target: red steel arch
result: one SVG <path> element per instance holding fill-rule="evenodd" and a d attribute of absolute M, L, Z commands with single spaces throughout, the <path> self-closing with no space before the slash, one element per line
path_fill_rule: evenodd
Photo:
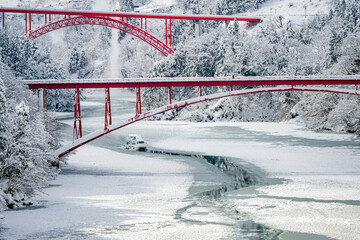
<path fill-rule="evenodd" d="M 109 126 L 105 129 L 103 128 L 87 135 L 79 139 L 77 139 L 71 144 L 64 146 L 54 152 L 57 157 L 61 157 L 88 143 L 97 139 L 111 132 L 119 129 L 139 121 L 156 115 L 162 113 L 179 108 L 198 103 L 228 97 L 244 95 L 257 93 L 274 92 L 297 91 L 319 92 L 323 92 L 354 95 L 360 96 L 360 91 L 356 89 L 345 89 L 335 88 L 304 86 L 281 86 L 279 87 L 267 87 L 247 89 L 238 90 L 226 92 L 217 93 L 209 95 L 203 96 L 198 97 L 175 103 L 166 105 L 149 111 L 141 114 L 137 114 L 136 116 L 125 121 L 116 123 Z"/>
<path fill-rule="evenodd" d="M 142 40 L 150 45 L 159 51 L 164 55 L 167 56 L 174 53 L 174 52 L 171 48 L 155 37 L 147 32 L 137 27 L 126 22 L 114 19 L 107 17 L 85 16 L 78 16 L 80 17 L 65 18 L 55 22 L 51 22 L 36 29 L 30 31 L 27 35 L 32 40 L 55 30 L 71 26 L 84 25 L 97 25 L 109 27 L 117 29 L 123 31 L 132 35 Z"/>

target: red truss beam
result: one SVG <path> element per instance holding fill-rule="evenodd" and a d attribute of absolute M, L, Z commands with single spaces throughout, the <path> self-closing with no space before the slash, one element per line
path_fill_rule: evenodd
<path fill-rule="evenodd" d="M 84 25 L 97 25 L 109 27 L 117 29 L 128 33 L 142 40 L 150 45 L 159 51 L 166 56 L 175 52 L 171 48 L 155 37 L 147 32 L 137 27 L 123 21 L 116 20 L 111 18 L 98 17 L 94 16 L 93 17 L 85 16 L 81 16 L 79 17 L 69 18 L 65 18 L 58 21 L 53 22 L 49 22 L 48 24 L 38 28 L 28 33 L 28 37 L 31 39 L 35 39 L 45 34 L 53 31 L 59 29 L 71 26 Z"/>
<path fill-rule="evenodd" d="M 283 87 L 270 87 L 262 88 L 264 87 L 253 88 L 249 89 L 237 90 L 233 92 L 225 92 L 213 94 L 201 97 L 197 97 L 190 99 L 167 105 L 145 112 L 144 113 L 128 119 L 128 120 L 116 123 L 109 127 L 109 129 L 105 131 L 96 131 L 92 133 L 88 134 L 86 138 L 77 140 L 73 143 L 56 150 L 55 154 L 60 157 L 61 157 L 74 150 L 82 146 L 111 132 L 127 126 L 134 123 L 139 121 L 156 115 L 162 113 L 175 109 L 198 103 L 227 97 L 238 96 L 249 94 L 272 92 L 300 91 L 325 92 L 343 94 L 347 94 L 360 96 L 360 93 L 358 93 L 354 90 L 344 89 L 316 87 L 312 87 L 300 86 L 299 87 L 293 86 L 287 86 Z"/>
<path fill-rule="evenodd" d="M 89 11 L 63 10 L 63 9 L 58 10 L 48 9 L 36 9 L 14 8 L 5 8 L 0 8 L 0 12 L 7 13 L 19 13 L 42 14 L 60 15 L 75 16 L 85 16 L 110 17 L 138 18 L 166 19 L 189 20 L 197 20 L 220 21 L 236 21 L 259 22 L 262 20 L 257 17 L 235 16 L 227 15 L 191 15 L 189 14 L 185 15 L 167 14 L 145 13 L 140 13 L 118 12 L 111 12 Z"/>
<path fill-rule="evenodd" d="M 182 87 L 225 86 L 229 86 L 232 88 L 234 86 L 277 86 L 286 85 L 290 86 L 309 85 L 360 85 L 360 76 L 331 76 L 329 77 L 316 76 L 312 77 L 246 77 L 232 78 L 228 77 L 206 78 L 151 78 L 147 79 L 127 78 L 114 80 L 112 79 L 107 80 L 103 79 L 65 80 L 27 80 L 23 82 L 28 85 L 30 89 L 37 89 L 41 88 L 52 89 L 69 89 L 78 87 L 81 88 L 122 88 L 165 87 Z"/>

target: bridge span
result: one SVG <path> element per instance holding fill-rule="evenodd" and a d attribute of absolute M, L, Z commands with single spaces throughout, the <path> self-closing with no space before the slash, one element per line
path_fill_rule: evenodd
<path fill-rule="evenodd" d="M 298 91 L 323 92 L 337 93 L 341 94 L 360 95 L 358 87 L 360 84 L 360 75 L 350 76 L 300 76 L 296 77 L 290 76 L 260 77 L 225 77 L 203 78 L 137 78 L 115 79 L 79 79 L 57 80 L 52 79 L 46 80 L 24 80 L 23 82 L 31 89 L 75 89 L 73 143 L 62 147 L 55 152 L 56 156 L 61 157 L 81 146 L 116 130 L 136 122 L 167 111 L 206 101 L 227 97 L 258 93 L 271 92 Z M 99 130 L 82 137 L 81 113 L 80 107 L 80 88 L 105 88 L 105 127 Z M 123 122 L 112 123 L 111 114 L 110 88 L 136 88 L 136 107 L 135 116 Z M 168 88 L 168 104 L 164 106 L 146 112 L 142 112 L 141 103 L 141 88 L 148 88 L 146 87 L 164 88 Z M 198 87 L 199 93 L 198 97 L 174 103 L 171 100 L 171 87 Z M 226 91 L 203 96 L 202 89 L 208 86 L 224 86 L 229 88 Z M 233 89 L 234 86 L 238 86 L 238 90 Z"/>
<path fill-rule="evenodd" d="M 139 13 L 114 11 L 110 12 L 78 10 L 52 9 L 40 9 L 12 8 L 0 7 L 0 12 L 2 16 L 2 29 L 6 30 L 6 22 L 11 21 L 6 18 L 7 15 L 16 14 L 24 14 L 24 22 L 25 36 L 32 40 L 56 30 L 68 27 L 82 25 L 95 25 L 113 28 L 126 32 L 140 39 L 153 47 L 166 56 L 174 53 L 172 48 L 173 38 L 173 20 L 189 20 L 194 22 L 195 35 L 200 37 L 201 31 L 200 21 L 222 21 L 226 22 L 233 21 L 242 21 L 255 24 L 262 20 L 257 17 L 240 16 L 222 15 L 199 15 L 148 13 Z M 164 42 L 153 34 L 148 31 L 149 27 L 148 20 L 164 20 Z M 37 28 L 34 28 L 34 24 L 37 24 Z M 157 29 L 156 33 L 161 31 Z"/>

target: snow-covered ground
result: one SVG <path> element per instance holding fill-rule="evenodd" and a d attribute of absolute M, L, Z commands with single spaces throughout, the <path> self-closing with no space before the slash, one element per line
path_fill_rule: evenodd
<path fill-rule="evenodd" d="M 262 168 L 272 177 L 284 179 L 283 184 L 261 186 L 253 192 L 243 190 L 232 192 L 227 196 L 240 212 L 244 212 L 250 215 L 253 220 L 281 230 L 318 234 L 339 239 L 356 239 L 360 234 L 360 142 L 352 135 L 346 134 L 318 133 L 307 130 L 295 125 L 287 123 L 171 123 L 164 123 L 158 128 L 167 128 L 178 136 L 176 136 L 150 143 L 153 147 L 181 151 L 199 152 L 219 156 L 226 156 L 242 160 L 241 165 L 245 161 Z"/>
<path fill-rule="evenodd" d="M 174 0 L 153 0 L 148 4 L 143 6 L 136 9 L 136 11 L 145 12 L 150 12 L 159 9 L 173 6 L 178 1 Z"/>
<path fill-rule="evenodd" d="M 263 17 L 266 19 L 270 17 L 274 17 L 281 16 L 285 18 L 285 20 L 291 20 L 298 23 L 306 22 L 310 17 L 318 15 L 328 14 L 330 7 L 331 0 L 292 0 L 288 1 L 280 0 L 268 0 L 257 10 L 247 12 L 247 14 Z"/>
<path fill-rule="evenodd" d="M 192 203 L 188 198 L 189 194 L 188 190 L 194 181 L 192 167 L 180 160 L 177 161 L 155 156 L 151 157 L 133 153 L 125 154 L 93 146 L 85 146 L 69 159 L 69 165 L 63 168 L 63 173 L 54 180 L 39 199 L 41 205 L 21 210 L 4 212 L 5 219 L 2 226 L 6 230 L 2 232 L 1 239 L 133 239 L 217 239 L 228 236 L 231 232 L 231 225 L 233 220 L 219 215 L 199 206 L 202 215 L 206 217 L 208 221 L 229 223 L 229 226 L 213 224 L 195 225 L 175 218 L 176 212 Z"/>

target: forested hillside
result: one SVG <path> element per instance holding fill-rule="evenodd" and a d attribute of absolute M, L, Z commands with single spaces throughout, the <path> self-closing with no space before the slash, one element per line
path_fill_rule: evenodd
<path fill-rule="evenodd" d="M 25 87 L 13 73 L 12 69 L 5 65 L 2 59 L 0 62 L 0 211 L 7 207 L 12 208 L 15 206 L 31 204 L 30 198 L 43 187 L 46 186 L 49 179 L 56 174 L 59 161 L 53 154 L 53 150 L 59 147 L 59 143 L 58 126 L 55 119 L 55 115 L 38 110 L 37 97 L 33 96 L 32 92 Z"/>
<path fill-rule="evenodd" d="M 360 53 L 359 49 L 360 37 L 360 3 L 356 1 L 344 0 L 333 5 L 329 14 L 313 18 L 304 25 L 298 25 L 290 21 L 285 21 L 282 16 L 275 16 L 269 21 L 262 23 L 250 30 L 241 29 L 238 24 L 231 25 L 227 27 L 219 26 L 209 26 L 199 39 L 190 39 L 178 48 L 174 55 L 155 64 L 150 73 L 151 77 L 172 76 L 170 77 L 188 76 L 265 76 L 288 75 L 293 76 L 359 74 L 360 68 Z M 244 121 L 280 121 L 294 118 L 309 127 L 315 129 L 328 129 L 338 131 L 355 132 L 360 133 L 360 112 L 359 97 L 353 96 L 344 96 L 328 93 L 263 93 L 254 95 L 237 97 L 229 99 L 222 99 L 214 103 L 205 103 L 168 114 L 162 118 L 171 119 L 176 117 L 196 121 L 216 121 L 221 120 Z M 155 105 L 161 105 L 166 102 L 152 101 L 165 93 L 155 89 L 149 89 L 145 94 L 149 109 Z M 181 99 L 183 95 L 194 96 L 198 94 L 197 90 L 190 88 L 172 90 L 174 98 Z M 222 91 L 217 88 L 208 88 L 204 92 L 211 92 Z"/>

